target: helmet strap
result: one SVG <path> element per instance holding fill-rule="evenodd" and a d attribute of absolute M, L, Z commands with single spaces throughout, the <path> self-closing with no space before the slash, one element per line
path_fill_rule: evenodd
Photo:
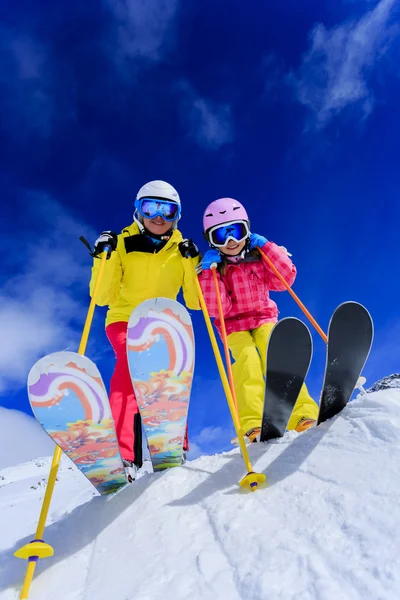
<path fill-rule="evenodd" d="M 140 220 L 141 217 L 140 216 L 137 210 L 135 210 L 133 214 L 133 217 L 134 221 L 137 225 L 141 234 L 145 234 L 145 229 L 144 225 Z"/>

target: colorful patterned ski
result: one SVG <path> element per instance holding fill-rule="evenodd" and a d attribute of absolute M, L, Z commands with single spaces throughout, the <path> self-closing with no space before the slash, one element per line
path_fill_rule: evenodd
<path fill-rule="evenodd" d="M 89 358 L 73 352 L 64 351 L 50 354 L 39 360 L 32 368 L 28 377 L 28 394 L 33 413 L 43 428 L 77 466 L 101 494 L 110 494 L 127 483 L 110 409 L 107 393 L 100 374 L 95 364 Z"/>
<path fill-rule="evenodd" d="M 164 298 L 155 298 L 143 302 L 133 312 L 128 323 L 127 350 L 130 372 L 148 444 L 154 471 L 160 470 L 181 465 L 184 439 L 194 366 L 194 335 L 190 316 L 186 309 L 179 303 L 173 300 Z"/>

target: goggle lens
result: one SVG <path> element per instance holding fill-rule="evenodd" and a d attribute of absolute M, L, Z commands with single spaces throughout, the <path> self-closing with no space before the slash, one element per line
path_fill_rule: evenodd
<path fill-rule="evenodd" d="M 150 219 L 160 216 L 167 221 L 174 221 L 179 217 L 180 209 L 179 205 L 175 202 L 151 198 L 142 198 L 139 202 L 138 210 L 143 217 Z"/>
<path fill-rule="evenodd" d="M 250 232 L 246 223 L 244 222 L 233 222 L 221 226 L 214 229 L 210 231 L 210 242 L 216 246 L 224 246 L 227 242 L 230 237 L 237 242 L 240 242 L 247 238 Z"/>

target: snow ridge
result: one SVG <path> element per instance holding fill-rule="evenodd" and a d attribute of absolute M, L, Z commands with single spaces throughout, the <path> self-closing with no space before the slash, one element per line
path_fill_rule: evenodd
<path fill-rule="evenodd" d="M 55 556 L 39 563 L 30 594 L 31 600 L 52 600 L 56 597 L 74 600 L 170 600 L 213 600 L 217 598 L 233 600 L 399 600 L 400 582 L 400 389 L 393 388 L 358 397 L 336 418 L 301 434 L 291 432 L 275 442 L 248 446 L 254 469 L 267 474 L 268 486 L 253 494 L 242 491 L 237 484 L 245 472 L 239 450 L 209 457 L 204 456 L 183 466 L 160 474 L 145 473 L 139 480 L 110 497 L 100 497 L 67 458 L 63 458 L 44 538 L 55 548 Z M 13 557 L 13 552 L 33 537 L 51 458 L 45 458 L 0 471 L 0 600 L 17 600 L 26 565 Z"/>

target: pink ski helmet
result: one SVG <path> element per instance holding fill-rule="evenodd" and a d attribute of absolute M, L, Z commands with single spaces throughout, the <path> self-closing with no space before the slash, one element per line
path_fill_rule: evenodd
<path fill-rule="evenodd" d="M 203 228 L 205 233 L 212 227 L 223 224 L 227 222 L 234 221 L 243 220 L 248 222 L 249 220 L 246 210 L 240 202 L 232 198 L 220 198 L 209 204 L 204 213 L 203 220 Z"/>

